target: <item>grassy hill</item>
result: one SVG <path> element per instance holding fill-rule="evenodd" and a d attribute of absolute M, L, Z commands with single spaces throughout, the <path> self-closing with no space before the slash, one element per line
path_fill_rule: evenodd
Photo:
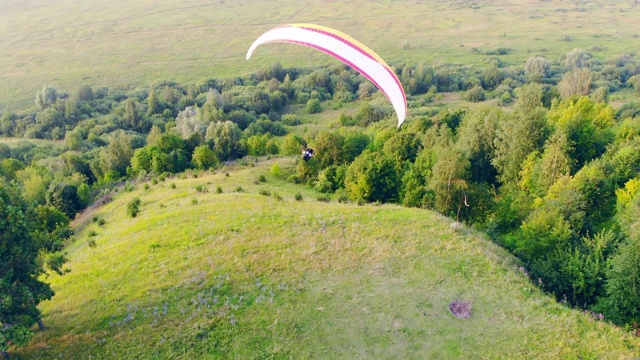
<path fill-rule="evenodd" d="M 58 295 L 41 305 L 47 330 L 38 334 L 28 347 L 16 351 L 21 358 L 161 358 L 182 359 L 205 358 L 403 358 L 537 358 L 628 359 L 640 353 L 640 339 L 584 313 L 568 309 L 534 287 L 513 257 L 475 231 L 451 225 L 452 220 L 432 212 L 389 205 L 378 206 L 317 202 L 317 194 L 305 187 L 284 182 L 273 175 L 274 166 L 284 173 L 293 165 L 290 159 L 276 159 L 227 168 L 214 173 L 137 185 L 133 192 L 122 191 L 109 203 L 76 221 L 79 231 L 69 249 L 68 275 L 48 277 Z M 456 299 L 472 302 L 473 315 L 461 320 L 449 314 L 448 303 Z M 137 197 L 143 202 L 137 218 L 126 216 L 127 203 Z M 102 226 L 91 218 L 106 220 Z M 263 174 L 267 182 L 256 181 Z"/>
<path fill-rule="evenodd" d="M 298 1 L 290 0 L 196 1 L 192 0 L 87 2 L 80 0 L 45 1 L 6 0 L 0 3 L 0 110 L 9 105 L 15 110 L 32 104 L 35 94 L 45 84 L 66 91 L 73 91 L 83 82 L 94 86 L 125 87 L 146 86 L 156 80 L 173 80 L 188 83 L 207 78 L 243 75 L 279 60 L 286 67 L 325 64 L 333 60 L 321 53 L 288 45 L 272 45 L 260 49 L 251 61 L 244 61 L 244 55 L 253 40 L 272 26 L 295 22 L 311 22 L 337 28 L 364 42 L 390 62 L 410 61 L 414 62 L 484 64 L 488 55 L 498 55 L 504 63 L 523 65 L 531 55 L 543 55 L 550 60 L 558 60 L 574 48 L 581 48 L 602 59 L 637 50 L 640 46 L 640 33 L 637 26 L 640 10 L 637 2 L 617 0 L 557 1 L 520 0 L 494 1 L 425 0 L 417 1 Z"/>

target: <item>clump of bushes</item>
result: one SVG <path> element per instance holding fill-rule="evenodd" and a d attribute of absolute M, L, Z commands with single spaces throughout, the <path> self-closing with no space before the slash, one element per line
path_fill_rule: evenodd
<path fill-rule="evenodd" d="M 271 196 L 271 192 L 265 189 L 261 189 L 259 192 L 260 195 L 267 196 Z"/>
<path fill-rule="evenodd" d="M 140 210 L 141 200 L 138 198 L 134 198 L 134 199 L 130 201 L 127 205 L 127 213 L 131 218 L 135 218 L 139 212 Z"/>

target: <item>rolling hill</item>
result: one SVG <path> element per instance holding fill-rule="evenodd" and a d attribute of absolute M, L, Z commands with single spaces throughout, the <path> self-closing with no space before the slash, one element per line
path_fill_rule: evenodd
<path fill-rule="evenodd" d="M 77 233 L 68 249 L 68 274 L 48 276 L 57 295 L 41 305 L 47 330 L 38 333 L 28 347 L 17 350 L 19 358 L 163 358 L 182 359 L 205 358 L 403 358 L 506 358 L 630 359 L 640 354 L 640 339 L 589 314 L 568 308 L 537 289 L 513 257 L 482 235 L 433 212 L 390 205 L 371 205 L 318 201 L 318 192 L 279 179 L 294 165 L 288 158 L 239 163 L 213 173 L 202 173 L 127 186 L 113 196 L 113 200 L 76 220 Z M 459 320 L 448 311 L 451 300 L 470 301 L 472 317 Z M 136 197 L 142 200 L 141 212 L 134 219 L 126 215 L 127 204 Z"/>

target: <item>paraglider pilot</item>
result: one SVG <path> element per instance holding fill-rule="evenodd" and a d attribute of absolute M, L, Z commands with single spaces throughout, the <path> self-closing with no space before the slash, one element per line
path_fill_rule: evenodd
<path fill-rule="evenodd" d="M 314 154 L 314 150 L 305 146 L 304 146 L 302 150 L 303 160 L 308 161 Z"/>

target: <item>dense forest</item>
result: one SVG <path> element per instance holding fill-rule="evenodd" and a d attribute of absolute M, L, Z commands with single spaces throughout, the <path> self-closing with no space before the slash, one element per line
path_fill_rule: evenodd
<path fill-rule="evenodd" d="M 493 240 L 516 255 L 534 283 L 561 301 L 632 329 L 640 320 L 640 168 L 640 101 L 626 101 L 613 107 L 610 100 L 623 93 L 640 98 L 640 59 L 628 54 L 601 61 L 582 49 L 571 50 L 561 61 L 550 61 L 541 56 L 532 56 L 523 67 L 506 67 L 499 61 L 500 48 L 481 66 L 409 64 L 391 64 L 407 91 L 409 116 L 404 126 L 396 129 L 393 110 L 375 86 L 351 69 L 342 65 L 314 68 L 283 68 L 277 62 L 245 77 L 206 80 L 194 85 L 162 81 L 134 91 L 84 86 L 68 93 L 46 85 L 36 94 L 34 107 L 15 112 L 5 110 L 0 119 L 0 137 L 58 140 L 41 142 L 12 142 L 12 146 L 0 143 L 0 209 L 13 217 L 0 221 L 0 233 L 7 234 L 7 254 L 24 266 L 11 268 L 9 263 L 0 264 L 0 294 L 11 294 L 0 300 L 0 318 L 10 320 L 0 332 L 0 348 L 29 341 L 29 328 L 40 319 L 36 304 L 54 294 L 37 276 L 46 268 L 63 273 L 65 240 L 74 235 L 69 222 L 94 201 L 104 201 L 124 183 L 145 180 L 160 181 L 175 174 L 211 170 L 247 156 L 296 156 L 307 142 L 317 155 L 279 173 L 290 182 L 305 184 L 340 201 L 393 203 L 434 210 L 488 233 Z M 307 131 L 306 114 L 322 113 L 326 108 L 340 109 L 357 102 L 356 111 L 344 111 L 322 131 Z M 458 92 L 463 100 L 449 105 L 443 97 Z M 32 240 L 25 248 L 24 237 Z"/>

